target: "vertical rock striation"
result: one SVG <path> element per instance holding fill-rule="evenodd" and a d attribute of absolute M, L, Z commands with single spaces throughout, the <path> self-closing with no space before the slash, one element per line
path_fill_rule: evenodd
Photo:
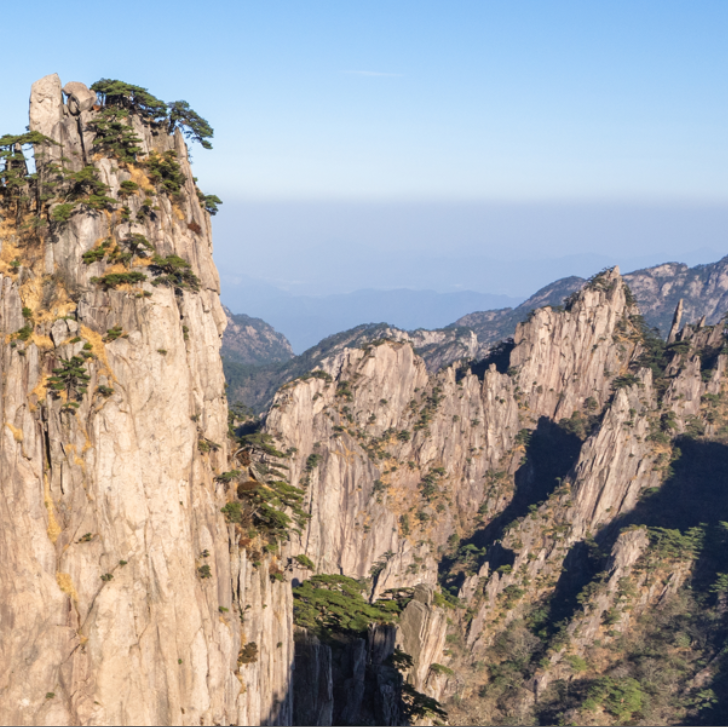
<path fill-rule="evenodd" d="M 57 74 L 34 83 L 30 101 L 30 129 L 48 138 L 34 143 L 40 189 L 51 201 L 30 203 L 18 219 L 6 190 L 0 221 L 0 471 L 2 479 L 0 565 L 0 630 L 0 711 L 8 724 L 205 724 L 291 718 L 286 689 L 292 657 L 290 590 L 267 577 L 265 564 L 256 572 L 232 545 L 221 509 L 226 496 L 215 474 L 227 469 L 227 410 L 219 348 L 225 322 L 213 260 L 210 222 L 192 178 L 184 137 L 132 110 L 120 123 L 137 136 L 135 158 L 122 160 L 102 144 L 95 95 L 79 82 L 62 86 Z M 258 643 L 262 661 L 254 667 L 237 663 L 241 647 L 250 640 Z"/>

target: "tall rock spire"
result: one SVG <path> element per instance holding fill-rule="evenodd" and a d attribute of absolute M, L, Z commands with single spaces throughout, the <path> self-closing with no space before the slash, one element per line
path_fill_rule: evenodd
<path fill-rule="evenodd" d="M 673 343 L 680 329 L 680 325 L 683 313 L 684 305 L 682 297 L 677 304 L 668 336 L 667 341 L 668 344 Z"/>

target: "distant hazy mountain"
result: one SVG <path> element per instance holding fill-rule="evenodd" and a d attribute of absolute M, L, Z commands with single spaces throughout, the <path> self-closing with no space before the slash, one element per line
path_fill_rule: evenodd
<path fill-rule="evenodd" d="M 223 351 L 230 401 L 241 401 L 258 411 L 264 408 L 281 385 L 313 369 L 325 358 L 346 347 L 359 346 L 379 338 L 392 338 L 409 341 L 424 358 L 431 371 L 458 360 L 474 360 L 485 357 L 492 345 L 512 335 L 518 323 L 526 319 L 531 310 L 548 305 L 557 306 L 587 281 L 573 275 L 545 286 L 516 308 L 504 308 L 468 313 L 449 326 L 433 330 L 421 329 L 407 331 L 384 323 L 359 325 L 322 339 L 299 356 L 291 357 L 291 351 L 284 336 L 262 321 L 241 315 L 228 317 L 232 322 L 224 336 Z M 678 263 L 669 263 L 623 275 L 633 292 L 648 325 L 658 328 L 663 336 L 667 334 L 678 299 L 684 299 L 684 322 L 695 322 L 705 315 L 707 323 L 715 323 L 728 309 L 728 256 L 715 263 L 692 267 Z M 393 298 L 381 293 L 383 302 L 401 299 L 397 294 L 415 291 L 387 291 L 396 294 Z M 357 294 L 310 300 L 355 299 Z M 439 298 L 419 298 L 434 305 Z M 305 307 L 296 313 L 303 318 L 306 314 Z"/>
<path fill-rule="evenodd" d="M 294 356 L 291 346 L 286 337 L 260 318 L 254 318 L 244 314 L 233 315 L 230 310 L 225 308 L 228 324 L 223 339 L 221 353 L 223 357 L 240 364 L 258 366 L 287 361 Z"/>
<path fill-rule="evenodd" d="M 702 316 L 706 317 L 706 324 L 711 325 L 717 323 L 728 310 L 728 255 L 717 262 L 690 267 L 681 263 L 668 263 L 630 273 L 623 276 L 637 300 L 640 310 L 649 324 L 658 328 L 664 337 L 668 334 L 677 302 L 682 298 L 684 304 L 683 323 L 697 322 Z"/>
<path fill-rule="evenodd" d="M 363 324 L 385 321 L 401 329 L 410 330 L 419 328 L 436 329 L 447 325 L 457 318 L 474 310 L 499 309 L 519 304 L 522 299 L 501 295 L 491 295 L 469 291 L 445 293 L 423 290 L 361 290 L 350 293 L 330 295 L 319 297 L 288 294 L 260 281 L 238 277 L 224 280 L 222 299 L 229 309 L 259 317 L 286 335 L 295 352 L 303 352 L 326 337 Z"/>

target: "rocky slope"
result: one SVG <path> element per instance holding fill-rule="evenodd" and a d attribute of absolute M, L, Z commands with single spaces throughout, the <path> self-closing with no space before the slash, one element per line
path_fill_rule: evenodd
<path fill-rule="evenodd" d="M 259 318 L 255 318 L 242 314 L 234 315 L 228 309 L 224 308 L 227 324 L 222 340 L 221 355 L 232 362 L 249 366 L 258 366 L 287 361 L 294 356 L 291 346 L 285 336 Z"/>
<path fill-rule="evenodd" d="M 219 302 L 206 199 L 194 185 L 183 135 L 145 89 L 111 87 L 99 97 L 80 82 L 63 85 L 56 74 L 34 83 L 30 99 L 30 133 L 0 139 L 4 164 L 0 194 L 0 395 L 2 498 L 0 517 L 4 536 L 0 545 L 1 622 L 0 713 L 7 724 L 185 724 L 254 723 L 290 720 L 289 676 L 293 661 L 290 588 L 270 575 L 277 571 L 273 554 L 258 555 L 254 565 L 221 511 L 229 495 L 216 474 L 231 469 L 220 340 L 227 321 Z M 28 176 L 21 150 L 35 154 L 36 175 Z"/>
<path fill-rule="evenodd" d="M 495 723 L 573 721 L 607 725 L 632 720 L 695 721 L 722 708 L 721 644 L 726 632 L 721 569 L 728 565 L 721 545 L 721 518 L 728 518 L 728 500 L 714 479 L 724 465 L 726 359 L 724 326 L 687 326 L 673 335 L 669 345 L 651 335 L 624 280 L 615 269 L 593 279 L 561 309 L 542 308 L 517 327 L 513 343 L 479 366 L 450 366 L 431 373 L 408 341 L 380 341 L 339 351 L 311 374 L 284 386 L 276 395 L 264 429 L 290 455 L 290 481 L 305 490 L 304 507 L 311 519 L 291 544 L 320 573 L 342 573 L 366 583 L 372 602 L 403 589 L 428 588 L 437 597 L 416 638 L 405 646 L 418 660 L 403 671 L 406 682 L 432 698 L 445 700 L 456 721 Z M 650 670 L 649 657 L 634 651 L 641 639 L 672 671 L 673 702 L 666 697 L 666 677 Z M 680 639 L 697 640 L 691 654 L 678 657 Z M 695 454 L 703 448 L 710 457 L 695 475 Z M 675 638 L 675 618 L 696 636 Z M 410 600 L 395 629 L 402 643 Z M 375 659 L 363 660 L 370 674 L 378 674 Z M 708 616 L 691 614 L 697 598 Z M 629 662 L 619 652 L 631 648 Z"/>
<path fill-rule="evenodd" d="M 490 355 L 494 346 L 514 335 L 518 323 L 525 321 L 534 310 L 547 306 L 560 309 L 569 297 L 582 288 L 586 281 L 578 277 L 569 277 L 557 281 L 541 289 L 518 307 L 476 312 L 464 316 L 448 327 L 436 330 L 403 331 L 385 324 L 363 325 L 324 340 L 287 364 L 269 364 L 254 368 L 238 365 L 241 354 L 222 346 L 227 358 L 225 373 L 230 386 L 229 399 L 232 403 L 241 402 L 258 412 L 265 410 L 280 386 L 316 366 L 335 351 L 384 337 L 411 341 L 431 372 L 461 360 L 480 360 Z M 683 321 L 697 323 L 704 315 L 708 324 L 715 324 L 728 308 L 728 257 L 716 263 L 689 268 L 680 263 L 670 263 L 626 274 L 624 279 L 630 287 L 648 326 L 657 328 L 663 338 L 667 338 L 677 302 L 683 300 Z"/>
<path fill-rule="evenodd" d="M 714 263 L 696 266 L 692 268 L 680 263 L 668 263 L 626 274 L 623 278 L 630 288 L 648 325 L 657 328 L 663 337 L 667 337 L 677 303 L 681 298 L 684 302 L 685 322 L 697 323 L 703 316 L 709 325 L 716 324 L 728 309 L 728 256 Z M 532 310 L 545 306 L 559 306 L 568 297 L 583 286 L 586 280 L 574 276 L 556 281 L 543 288 L 517 308 L 477 312 L 461 317 L 452 326 L 469 328 L 477 336 L 479 354 L 484 356 L 489 345 L 513 335 L 517 324 L 525 319 Z"/>

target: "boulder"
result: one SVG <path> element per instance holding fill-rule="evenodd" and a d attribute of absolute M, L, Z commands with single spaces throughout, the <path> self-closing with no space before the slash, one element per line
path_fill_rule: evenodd
<path fill-rule="evenodd" d="M 68 82 L 63 88 L 63 93 L 69 97 L 68 104 L 70 112 L 75 116 L 82 112 L 90 110 L 95 103 L 97 98 L 95 92 L 90 90 L 86 85 L 80 82 Z"/>

